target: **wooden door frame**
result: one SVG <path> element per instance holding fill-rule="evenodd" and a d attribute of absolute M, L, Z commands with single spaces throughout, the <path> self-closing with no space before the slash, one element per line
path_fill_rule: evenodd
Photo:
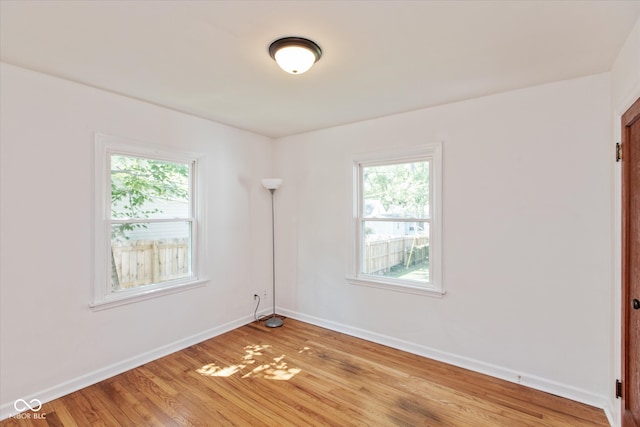
<path fill-rule="evenodd" d="M 628 231 L 630 217 L 629 202 L 630 176 L 629 167 L 625 166 L 625 158 L 630 159 L 630 145 L 629 140 L 630 126 L 638 120 L 640 120 L 640 97 L 633 104 L 623 115 L 621 119 L 622 153 L 622 172 L 621 189 L 622 197 L 621 210 L 622 216 L 621 221 L 622 257 L 621 285 L 622 289 L 621 298 L 621 325 L 622 329 L 621 342 L 622 346 L 621 351 L 622 364 L 621 368 L 622 378 L 622 402 L 621 406 L 622 414 L 622 427 L 633 427 L 635 424 L 629 412 L 627 411 L 628 405 L 626 398 L 629 392 L 629 382 L 627 378 L 627 369 L 629 361 L 627 349 L 628 345 L 628 334 L 627 327 L 631 315 L 630 298 L 629 243 L 630 237 Z"/>

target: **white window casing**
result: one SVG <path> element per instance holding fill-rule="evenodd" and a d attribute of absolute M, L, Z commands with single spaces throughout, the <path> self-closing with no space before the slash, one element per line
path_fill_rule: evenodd
<path fill-rule="evenodd" d="M 347 281 L 351 284 L 414 294 L 441 297 L 445 294 L 442 278 L 442 143 L 438 142 L 402 149 L 375 151 L 352 155 L 349 161 L 350 175 L 352 180 L 350 225 L 351 247 Z M 406 218 L 391 217 L 383 218 L 365 215 L 363 180 L 363 172 L 366 168 L 428 162 L 429 176 L 429 213 L 419 218 L 410 217 Z M 365 223 L 373 224 L 388 228 L 392 223 L 398 227 L 422 223 L 428 225 L 428 280 L 408 280 L 401 277 L 390 277 L 390 275 L 368 274 L 364 271 Z"/>
<path fill-rule="evenodd" d="M 163 147 L 161 148 L 120 137 L 102 134 L 95 134 L 94 155 L 95 172 L 94 177 L 93 283 L 91 289 L 91 299 L 89 305 L 95 310 L 99 310 L 152 298 L 201 286 L 207 282 L 203 259 L 205 251 L 204 225 L 204 207 L 202 194 L 203 172 L 203 155 Z M 162 218 L 129 218 L 125 219 L 112 217 L 111 170 L 111 156 L 120 156 L 189 165 L 189 186 L 188 215 L 173 216 L 167 215 Z M 190 265 L 184 267 L 188 272 L 175 279 L 170 278 L 160 282 L 115 289 L 112 280 L 114 266 L 112 248 L 112 227 L 127 223 L 156 225 L 161 227 L 185 225 L 189 231 L 189 237 L 184 245 L 189 253 L 185 257 Z M 145 231 L 145 239 L 153 239 L 152 231 Z"/>

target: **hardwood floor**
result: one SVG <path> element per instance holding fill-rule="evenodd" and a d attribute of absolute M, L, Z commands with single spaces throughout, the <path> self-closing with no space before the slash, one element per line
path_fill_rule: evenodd
<path fill-rule="evenodd" d="M 283 328 L 267 329 L 262 322 L 250 324 L 45 404 L 38 414 L 46 419 L 21 418 L 11 418 L 0 422 L 1 426 L 330 426 L 609 426 L 602 410 L 469 371 L 293 320 L 287 319 Z"/>

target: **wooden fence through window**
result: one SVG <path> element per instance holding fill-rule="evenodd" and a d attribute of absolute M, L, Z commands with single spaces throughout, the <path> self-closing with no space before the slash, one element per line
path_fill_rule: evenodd
<path fill-rule="evenodd" d="M 189 247 L 186 239 L 171 239 L 162 241 L 154 240 L 141 240 L 121 242 L 112 242 L 112 248 L 113 260 L 119 283 L 119 288 L 123 289 L 155 283 L 159 283 L 175 279 L 186 277 L 190 274 Z"/>
<path fill-rule="evenodd" d="M 393 267 L 400 265 L 407 267 L 417 264 L 426 260 L 429 256 L 428 236 L 400 236 L 381 240 L 377 240 L 365 242 L 365 269 L 364 273 L 371 274 L 382 274 L 387 272 Z"/>

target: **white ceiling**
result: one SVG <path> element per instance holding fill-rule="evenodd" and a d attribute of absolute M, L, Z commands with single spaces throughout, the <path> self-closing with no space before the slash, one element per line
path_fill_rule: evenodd
<path fill-rule="evenodd" d="M 544 83 L 608 71 L 640 13 L 640 0 L 626 1 L 54 1 L 0 1 L 0 57 L 2 61 L 97 87 L 268 136 L 279 137 Z M 284 36 L 300 36 L 313 39 L 323 48 L 323 57 L 308 73 L 295 76 L 281 71 L 266 52 L 271 41 Z"/>

